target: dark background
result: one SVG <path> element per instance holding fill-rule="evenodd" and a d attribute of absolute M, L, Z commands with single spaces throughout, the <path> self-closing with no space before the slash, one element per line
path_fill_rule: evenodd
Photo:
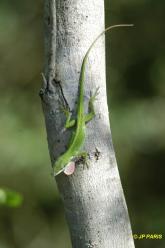
<path fill-rule="evenodd" d="M 0 141 L 0 186 L 11 188 L 21 193 L 24 198 L 23 206 L 17 209 L 0 207 L 0 248 L 55 248 L 71 248 L 70 244 L 68 230 L 65 222 L 63 208 L 55 183 L 52 177 L 43 118 L 38 91 L 40 87 L 41 79 L 40 73 L 43 69 L 43 2 L 39 0 L 34 1 L 30 0 L 21 1 L 17 0 L 0 0 L 0 7 Z M 165 158 L 165 117 L 164 113 L 165 99 L 165 53 L 164 44 L 165 40 L 164 19 L 165 1 L 161 0 L 120 0 L 116 1 L 106 1 L 106 26 L 121 23 L 134 23 L 134 28 L 121 29 L 106 36 L 107 54 L 107 78 L 108 98 L 113 139 L 121 178 L 132 224 L 133 233 L 142 234 L 160 234 L 165 235 L 165 196 L 164 192 Z M 162 240 L 136 240 L 136 248 L 165 248 L 164 236 Z"/>

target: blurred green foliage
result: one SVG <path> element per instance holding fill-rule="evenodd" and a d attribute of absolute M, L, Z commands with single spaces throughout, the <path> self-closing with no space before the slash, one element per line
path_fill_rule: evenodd
<path fill-rule="evenodd" d="M 23 207 L 16 209 L 0 208 L 0 248 L 34 248 L 38 247 L 42 248 L 67 248 L 71 247 L 67 228 L 64 218 L 63 207 L 59 198 L 56 186 L 52 177 L 46 139 L 45 129 L 38 91 L 40 87 L 43 64 L 43 1 L 39 0 L 35 1 L 1 0 L 0 5 L 0 56 L 1 60 L 0 71 L 0 154 L 1 158 L 0 165 L 0 185 L 20 192 L 24 197 Z M 110 1 L 106 0 L 105 4 L 107 25 L 121 23 L 133 23 L 136 27 L 116 31 L 107 36 L 107 84 L 112 133 L 121 177 L 133 228 L 133 233 L 160 233 L 164 235 L 165 226 L 164 215 L 165 203 L 164 192 L 165 156 L 165 117 L 164 113 L 165 99 L 165 72 L 164 67 L 165 63 L 164 36 L 163 30 L 165 2 L 161 0 L 128 0 Z M 165 240 L 136 240 L 136 247 L 143 248 L 165 248 Z"/>
<path fill-rule="evenodd" d="M 18 193 L 14 191 L 8 189 L 0 188 L 0 206 L 11 207 L 18 207 L 22 204 L 22 200 L 23 200 L 21 195 Z"/>

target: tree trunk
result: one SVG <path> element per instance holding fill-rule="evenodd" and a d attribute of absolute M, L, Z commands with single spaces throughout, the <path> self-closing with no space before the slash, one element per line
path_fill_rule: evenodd
<path fill-rule="evenodd" d="M 71 236 L 72 244 L 73 248 L 130 248 L 134 247 L 130 223 L 118 172 L 112 141 L 109 122 L 109 116 L 107 104 L 105 70 L 105 53 L 104 36 L 98 42 L 91 53 L 88 62 L 85 75 L 85 94 L 84 99 L 86 107 L 90 95 L 90 91 L 94 91 L 99 85 L 100 91 L 98 99 L 95 103 L 96 116 L 87 126 L 87 134 L 84 149 L 90 153 L 90 167 L 84 169 L 82 165 L 77 166 L 75 173 L 71 176 L 66 176 L 62 173 L 56 178 L 59 190 L 64 203 L 65 212 Z M 104 28 L 104 0 L 45 0 L 45 74 L 44 84 L 40 92 L 45 119 L 48 141 L 49 150 L 52 163 L 61 153 L 65 151 L 72 131 L 64 131 L 65 116 L 60 109 L 60 105 L 67 100 L 71 109 L 76 113 L 75 103 L 78 95 L 78 84 L 82 60 L 87 50 L 94 39 Z"/>

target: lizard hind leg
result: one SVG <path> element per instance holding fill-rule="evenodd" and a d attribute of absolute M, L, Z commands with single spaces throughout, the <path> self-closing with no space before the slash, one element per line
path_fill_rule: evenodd
<path fill-rule="evenodd" d="M 76 121 L 73 119 L 71 121 L 71 115 L 72 115 L 70 111 L 68 111 L 70 110 L 62 106 L 61 109 L 64 114 L 65 114 L 66 118 L 65 128 L 70 128 L 75 126 Z"/>
<path fill-rule="evenodd" d="M 94 105 L 94 101 L 95 101 L 97 100 L 96 96 L 97 97 L 99 93 L 99 87 L 97 87 L 93 95 L 91 93 L 90 96 L 88 107 L 89 112 L 85 117 L 85 122 L 87 123 L 92 120 L 95 116 L 96 115 Z"/>

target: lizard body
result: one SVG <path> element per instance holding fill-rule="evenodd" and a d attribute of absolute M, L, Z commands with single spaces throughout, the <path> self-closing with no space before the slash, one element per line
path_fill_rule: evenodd
<path fill-rule="evenodd" d="M 56 176 L 62 172 L 65 171 L 66 168 L 72 160 L 78 157 L 86 157 L 88 153 L 84 152 L 81 152 L 81 149 L 84 143 L 85 139 L 85 135 L 86 123 L 90 121 L 94 118 L 95 114 L 95 112 L 93 102 L 95 101 L 96 97 L 98 94 L 98 87 L 96 90 L 94 94 L 90 97 L 89 104 L 89 108 L 90 112 L 87 114 L 85 114 L 84 109 L 84 89 L 85 69 L 89 53 L 98 39 L 107 31 L 114 28 L 119 27 L 132 26 L 132 24 L 119 24 L 121 25 L 116 25 L 108 27 L 97 36 L 88 49 L 83 59 L 81 67 L 79 82 L 79 92 L 77 110 L 77 118 L 75 122 L 75 120 L 71 120 L 71 116 L 68 110 L 64 109 L 63 111 L 64 111 L 67 117 L 65 127 L 68 128 L 75 126 L 75 131 L 73 131 L 68 148 L 65 153 L 62 154 L 55 162 L 53 166 L 54 174 L 54 176 Z"/>

